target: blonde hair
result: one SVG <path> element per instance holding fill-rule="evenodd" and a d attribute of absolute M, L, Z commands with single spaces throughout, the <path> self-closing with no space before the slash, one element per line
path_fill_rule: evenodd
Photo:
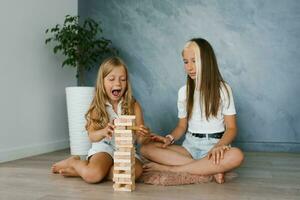
<path fill-rule="evenodd" d="M 189 48 L 192 48 L 195 54 L 195 58 L 196 72 L 196 78 L 195 85 L 196 89 L 198 89 L 199 91 L 200 87 L 199 89 L 201 82 L 201 62 L 200 49 L 196 42 L 192 41 L 188 41 L 185 45 L 182 51 L 182 57 L 184 52 L 184 51 Z"/>
<path fill-rule="evenodd" d="M 135 100 L 132 95 L 132 91 L 128 75 L 128 71 L 126 66 L 124 62 L 118 57 L 112 57 L 105 60 L 100 66 L 98 72 L 95 90 L 95 95 L 90 106 L 88 111 L 85 115 L 86 121 L 87 121 L 86 126 L 86 130 L 91 131 L 102 129 L 109 123 L 109 116 L 106 110 L 106 103 L 109 99 L 106 93 L 104 85 L 104 79 L 114 68 L 119 67 L 124 67 L 126 74 L 126 87 L 125 92 L 123 96 L 122 107 L 122 114 L 127 115 L 132 115 L 134 112 L 134 106 Z"/>
<path fill-rule="evenodd" d="M 187 75 L 187 87 L 186 92 L 187 102 L 186 106 L 188 119 L 190 119 L 192 115 L 193 106 L 194 100 L 194 93 L 195 89 L 200 90 L 200 100 L 199 98 L 202 115 L 203 111 L 207 120 L 211 116 L 217 116 L 219 110 L 221 98 L 220 91 L 223 85 L 229 98 L 229 93 L 225 83 L 219 71 L 217 61 L 212 47 L 209 42 L 204 39 L 200 38 L 196 38 L 187 42 L 183 49 L 182 54 L 188 48 L 192 48 L 195 53 L 196 77 L 196 82 Z"/>

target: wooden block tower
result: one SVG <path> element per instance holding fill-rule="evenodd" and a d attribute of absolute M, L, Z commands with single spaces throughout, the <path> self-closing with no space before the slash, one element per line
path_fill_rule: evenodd
<path fill-rule="evenodd" d="M 114 183 L 113 185 L 114 191 L 133 191 L 135 188 L 135 157 L 134 138 L 135 116 L 133 115 L 123 115 L 119 118 L 115 119 L 114 123 L 116 127 L 114 133 L 115 140 L 115 144 L 117 149 L 114 153 L 114 164 L 113 179 Z"/>

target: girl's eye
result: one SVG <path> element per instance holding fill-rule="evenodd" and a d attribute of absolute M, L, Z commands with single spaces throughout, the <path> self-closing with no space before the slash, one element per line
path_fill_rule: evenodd
<path fill-rule="evenodd" d="M 184 64 L 188 64 L 188 62 L 186 61 L 184 61 Z"/>
<path fill-rule="evenodd" d="M 109 78 L 109 81 L 114 81 L 114 78 Z"/>

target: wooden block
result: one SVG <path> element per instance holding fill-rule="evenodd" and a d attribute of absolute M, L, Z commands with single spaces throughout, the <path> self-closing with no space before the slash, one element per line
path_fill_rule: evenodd
<path fill-rule="evenodd" d="M 132 162 L 130 163 L 131 162 L 126 163 L 122 162 L 124 163 L 118 163 L 114 162 L 114 167 L 131 167 L 135 165 L 136 164 Z"/>
<path fill-rule="evenodd" d="M 131 174 L 132 172 L 132 170 L 118 170 L 114 169 L 113 172 L 115 174 Z"/>
<path fill-rule="evenodd" d="M 135 152 L 132 150 L 128 151 L 116 151 L 115 150 L 114 155 L 122 156 L 120 155 L 128 155 L 129 156 L 133 153 Z"/>
<path fill-rule="evenodd" d="M 125 160 L 131 160 L 129 161 L 134 162 L 135 158 L 134 156 L 128 155 L 130 156 L 126 155 L 114 155 L 113 157 L 114 161 L 116 160 L 123 159 L 121 160 L 125 159 L 123 160 L 127 159 Z"/>
<path fill-rule="evenodd" d="M 115 140 L 115 142 L 116 146 L 125 145 L 132 145 L 133 144 L 133 140 Z"/>
<path fill-rule="evenodd" d="M 115 137 L 115 144 L 131 144 L 135 141 L 132 139 L 121 139 L 117 138 L 117 140 Z"/>
<path fill-rule="evenodd" d="M 127 158 L 131 156 L 132 152 L 123 152 L 115 151 L 113 155 L 114 158 Z"/>
<path fill-rule="evenodd" d="M 131 130 L 117 129 L 115 129 L 114 132 L 114 134 L 127 134 L 128 136 L 133 135 L 133 131 Z"/>
<path fill-rule="evenodd" d="M 115 183 L 122 184 L 135 184 L 135 180 L 133 180 L 129 178 L 113 178 L 113 180 Z"/>
<path fill-rule="evenodd" d="M 124 123 L 131 122 L 135 119 L 130 119 L 124 118 L 120 116 L 121 117 L 119 117 L 115 119 L 114 118 L 114 122 L 116 126 L 120 123 Z"/>
<path fill-rule="evenodd" d="M 118 122 L 118 123 L 114 125 L 119 126 L 124 126 L 124 127 L 128 126 L 132 126 L 135 125 L 131 122 L 122 122 L 124 123 Z"/>
<path fill-rule="evenodd" d="M 130 177 L 135 175 L 135 170 L 134 169 L 130 170 L 115 170 L 114 168 L 113 173 L 114 176 L 112 177 L 118 177 L 114 175 L 128 175 L 131 176 L 126 178 L 132 178 Z"/>
<path fill-rule="evenodd" d="M 126 182 L 124 181 L 134 183 L 135 181 L 135 174 L 133 171 L 130 177 L 120 177 L 120 175 L 117 176 L 117 173 L 116 176 L 113 176 L 113 180 L 115 183 L 119 183 L 117 182 L 120 181 Z M 129 173 L 128 175 L 130 175 Z"/>
<path fill-rule="evenodd" d="M 127 159 L 114 159 L 114 163 L 131 163 L 131 160 Z"/>
<path fill-rule="evenodd" d="M 119 147 L 117 151 L 120 152 L 135 152 L 135 148 L 131 147 Z"/>
<path fill-rule="evenodd" d="M 134 134 L 132 133 L 118 133 L 114 132 L 114 136 L 115 138 L 118 137 L 127 137 L 134 138 Z"/>
<path fill-rule="evenodd" d="M 114 176 L 112 177 L 117 178 L 131 178 L 132 175 L 130 174 L 114 174 Z"/>
<path fill-rule="evenodd" d="M 120 155 L 114 154 L 113 158 L 114 160 L 119 159 L 130 159 L 133 157 L 130 155 Z"/>
<path fill-rule="evenodd" d="M 139 130 L 139 127 L 137 126 L 125 126 L 126 131 L 127 130 L 131 130 L 135 131 Z"/>
<path fill-rule="evenodd" d="M 114 120 L 114 125 L 117 126 L 133 126 L 134 125 L 134 121 L 130 119 L 128 119 L 118 118 Z"/>
<path fill-rule="evenodd" d="M 117 126 L 116 125 L 115 130 L 126 130 L 126 126 Z"/>
<path fill-rule="evenodd" d="M 135 181 L 131 182 L 129 184 L 125 183 L 117 183 L 117 182 L 113 184 L 113 187 L 116 188 L 122 188 L 127 187 L 128 189 L 133 188 L 135 188 Z"/>
<path fill-rule="evenodd" d="M 116 147 L 118 148 L 122 147 L 120 148 L 125 148 L 123 147 L 128 148 L 133 148 L 133 144 L 117 144 L 116 142 Z"/>
<path fill-rule="evenodd" d="M 121 115 L 120 117 L 114 120 L 114 125 L 119 126 L 134 126 L 135 122 L 135 116 L 133 115 Z"/>
<path fill-rule="evenodd" d="M 133 141 L 133 137 L 127 137 L 121 136 L 123 137 L 116 137 L 115 135 L 115 141 Z"/>
<path fill-rule="evenodd" d="M 116 183 L 113 185 L 114 191 L 126 191 L 130 192 L 134 190 L 135 190 L 135 184 L 118 184 Z"/>
<path fill-rule="evenodd" d="M 118 140 L 116 141 L 115 142 L 116 147 L 117 146 L 126 145 L 132 145 L 133 143 L 133 141 L 127 140 Z"/>
<path fill-rule="evenodd" d="M 120 167 L 131 167 L 131 165 L 135 165 L 135 158 L 130 158 L 132 159 L 114 159 L 114 165 Z M 128 163 L 127 165 L 125 164 Z"/>
<path fill-rule="evenodd" d="M 113 173 L 113 177 L 117 177 L 119 176 L 121 178 L 130 178 L 135 175 L 135 170 L 115 170 L 114 168 Z M 125 175 L 124 176 L 124 177 L 121 176 Z"/>
<path fill-rule="evenodd" d="M 134 165 L 130 166 L 115 166 L 114 164 L 114 170 L 134 170 L 134 168 L 135 170 Z"/>

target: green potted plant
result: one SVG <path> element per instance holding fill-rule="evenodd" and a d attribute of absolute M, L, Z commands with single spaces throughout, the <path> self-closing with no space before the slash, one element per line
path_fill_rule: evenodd
<path fill-rule="evenodd" d="M 89 71 L 94 66 L 100 64 L 100 60 L 106 56 L 116 54 L 116 50 L 111 46 L 112 42 L 109 40 L 101 36 L 103 31 L 99 23 L 90 18 L 87 18 L 81 21 L 79 16 L 74 16 L 66 15 L 63 25 L 58 24 L 51 28 L 46 29 L 45 34 L 46 32 L 47 37 L 45 41 L 46 45 L 50 43 L 54 44 L 53 49 L 54 54 L 60 53 L 65 56 L 65 58 L 62 63 L 62 67 L 67 66 L 75 67 L 77 71 L 76 76 L 78 79 L 78 86 L 74 87 L 67 87 L 66 92 L 68 119 L 69 131 L 71 155 L 86 155 L 91 144 L 90 143 L 85 128 L 85 120 L 84 116 L 89 106 L 94 94 L 94 87 L 83 87 L 86 85 L 85 72 Z"/>
<path fill-rule="evenodd" d="M 58 24 L 52 28 L 46 29 L 45 33 L 48 35 L 50 34 L 52 35 L 45 40 L 46 45 L 51 42 L 55 43 L 53 50 L 54 54 L 59 53 L 63 54 L 65 56 L 65 60 L 62 63 L 62 68 L 66 65 L 77 68 L 77 75 L 79 86 L 83 86 L 86 84 L 85 79 L 85 72 L 89 70 L 101 59 L 105 56 L 112 54 L 116 54 L 116 50 L 111 47 L 111 41 L 99 36 L 103 31 L 99 23 L 90 18 L 86 18 L 81 24 L 78 16 L 74 16 L 66 15 L 63 25 Z"/>

